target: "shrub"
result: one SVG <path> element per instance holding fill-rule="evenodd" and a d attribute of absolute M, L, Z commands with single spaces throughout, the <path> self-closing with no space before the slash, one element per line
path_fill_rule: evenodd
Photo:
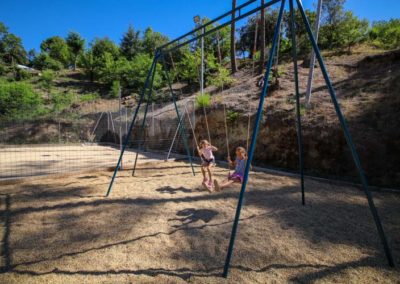
<path fill-rule="evenodd" d="M 65 109 L 70 107 L 76 100 L 76 95 L 72 93 L 65 93 L 67 94 L 59 93 L 55 93 L 51 94 L 51 99 L 53 106 L 53 111 L 59 112 Z"/>
<path fill-rule="evenodd" d="M 113 81 L 111 86 L 110 93 L 110 97 L 114 98 L 118 98 L 119 97 L 120 89 L 120 82 L 118 81 Z"/>
<path fill-rule="evenodd" d="M 196 105 L 198 108 L 209 107 L 211 104 L 211 96 L 209 94 L 205 93 L 203 94 L 201 94 L 196 97 Z"/>
<path fill-rule="evenodd" d="M 16 80 L 21 81 L 30 79 L 32 76 L 32 74 L 25 70 L 17 68 L 16 71 Z"/>
<path fill-rule="evenodd" d="M 55 76 L 53 71 L 51 70 L 44 70 L 42 74 L 40 80 L 41 84 L 44 89 L 49 90 L 51 89 L 53 82 Z"/>
<path fill-rule="evenodd" d="M 389 49 L 393 49 L 400 48 L 400 19 L 392 19 L 389 21 L 380 21 L 374 23 L 370 32 L 369 37 L 373 44 L 379 47 Z"/>
<path fill-rule="evenodd" d="M 0 117 L 9 119 L 13 119 L 28 118 L 33 117 L 37 115 L 42 105 L 42 100 L 39 94 L 34 91 L 31 85 L 25 83 L 19 82 L 3 82 L 0 86 Z"/>
<path fill-rule="evenodd" d="M 33 67 L 40 70 L 50 69 L 51 70 L 58 71 L 63 69 L 63 64 L 60 62 L 52 58 L 46 53 L 42 53 L 35 57 L 35 58 L 33 61 Z"/>
<path fill-rule="evenodd" d="M 239 117 L 239 113 L 238 113 L 234 111 L 227 111 L 227 121 L 230 121 L 228 122 L 233 123 L 237 121 Z"/>
<path fill-rule="evenodd" d="M 83 102 L 89 102 L 97 100 L 100 97 L 98 93 L 86 93 L 88 94 L 81 95 L 79 98 L 80 101 Z"/>
<path fill-rule="evenodd" d="M 6 67 L 0 60 L 0 76 L 5 75 L 7 71 Z"/>
<path fill-rule="evenodd" d="M 229 70 L 221 66 L 220 65 L 217 69 L 217 72 L 214 74 L 213 75 L 209 82 L 210 84 L 215 86 L 220 89 L 223 89 L 224 87 L 228 87 L 232 85 L 235 81 L 234 79 L 230 77 L 230 73 Z"/>

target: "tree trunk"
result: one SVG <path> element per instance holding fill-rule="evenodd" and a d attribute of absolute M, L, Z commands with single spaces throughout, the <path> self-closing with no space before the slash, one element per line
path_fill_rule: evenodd
<path fill-rule="evenodd" d="M 236 12 L 234 11 L 233 11 L 236 7 L 236 0 L 232 0 L 232 12 L 231 17 L 232 21 L 231 26 L 231 53 L 231 66 L 232 70 L 231 71 L 233 75 L 236 71 L 237 72 L 236 58 L 235 41 L 235 23 L 234 21 Z"/>
<path fill-rule="evenodd" d="M 260 42 L 261 40 L 260 47 L 260 55 L 259 70 L 259 74 L 261 74 L 264 72 L 265 58 L 265 9 L 264 7 L 261 11 L 260 27 L 261 37 Z M 264 5 L 265 0 L 261 0 L 261 5 Z"/>
<path fill-rule="evenodd" d="M 220 46 L 219 32 L 217 30 L 217 48 L 218 56 L 219 64 L 222 65 L 222 58 Z"/>

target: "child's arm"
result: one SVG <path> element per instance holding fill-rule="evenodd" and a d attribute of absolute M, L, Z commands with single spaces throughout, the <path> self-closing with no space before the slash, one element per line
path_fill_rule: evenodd
<path fill-rule="evenodd" d="M 210 147 L 212 150 L 213 151 L 218 151 L 218 148 L 214 146 L 211 145 Z"/>
<path fill-rule="evenodd" d="M 230 166 L 236 166 L 236 161 L 232 161 L 230 156 L 228 156 L 227 159 Z"/>

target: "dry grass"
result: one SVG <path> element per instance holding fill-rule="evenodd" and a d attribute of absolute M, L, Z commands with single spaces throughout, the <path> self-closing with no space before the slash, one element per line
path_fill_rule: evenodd
<path fill-rule="evenodd" d="M 2 258 L 0 263 L 3 268 L 0 283 L 184 283 L 188 281 L 198 283 L 332 282 L 353 283 L 399 282 L 400 271 L 387 267 L 365 198 L 358 189 L 313 181 L 306 181 L 307 206 L 301 206 L 297 179 L 263 173 L 252 173 L 235 247 L 231 273 L 228 281 L 220 277 L 224 261 L 238 195 L 238 188 L 210 194 L 199 189 L 200 176 L 193 177 L 187 164 L 180 162 L 160 162 L 141 165 L 137 177 L 132 178 L 129 171 L 121 172 L 110 198 L 104 197 L 112 172 L 100 172 L 89 174 L 77 174 L 63 179 L 45 178 L 14 185 L 1 186 Z M 397 193 L 381 192 L 374 196 L 396 260 L 400 264 L 400 197 Z M 222 178 L 228 173 L 223 168 L 215 168 L 217 177 Z"/>

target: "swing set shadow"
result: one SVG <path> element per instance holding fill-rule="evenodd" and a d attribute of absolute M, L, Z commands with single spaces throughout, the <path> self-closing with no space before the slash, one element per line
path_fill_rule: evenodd
<path fill-rule="evenodd" d="M 223 272 L 223 278 L 228 276 L 234 245 L 250 171 L 257 139 L 260 123 L 263 113 L 265 99 L 268 93 L 270 75 L 274 57 L 276 53 L 279 34 L 286 2 L 289 2 L 289 30 L 291 35 L 293 67 L 294 71 L 294 85 L 296 101 L 296 126 L 298 143 L 301 204 L 305 206 L 304 169 L 302 134 L 300 107 L 300 97 L 297 58 L 297 48 L 295 31 L 296 27 L 294 12 L 294 4 L 296 3 L 313 49 L 317 59 L 327 87 L 332 102 L 361 181 L 362 186 L 386 256 L 389 266 L 394 267 L 394 262 L 390 248 L 369 188 L 365 173 L 361 165 L 360 159 L 337 99 L 336 94 L 323 59 L 311 29 L 309 21 L 302 4 L 301 0 L 271 0 L 242 14 L 242 10 L 258 0 L 250 0 L 183 35 L 159 47 L 156 51 L 131 122 L 113 175 L 106 194 L 106 198 L 110 195 L 115 180 L 126 148 L 138 115 L 139 108 L 146 101 L 144 117 L 139 134 L 139 141 L 142 141 L 145 119 L 148 109 L 153 87 L 154 76 L 157 71 L 157 63 L 161 62 L 178 121 L 180 122 L 182 115 L 179 110 L 176 98 L 166 64 L 165 56 L 178 49 L 217 31 L 222 28 L 275 4 L 280 3 L 278 18 L 276 23 L 272 42 L 265 68 L 264 82 L 259 100 L 258 108 L 248 151 L 248 158 L 239 197 Z M 184 144 L 193 175 L 195 175 L 194 168 L 184 124 L 179 123 L 178 128 Z M 230 15 L 231 19 L 208 30 L 205 28 Z M 132 175 L 134 176 L 140 147 L 137 149 Z"/>

